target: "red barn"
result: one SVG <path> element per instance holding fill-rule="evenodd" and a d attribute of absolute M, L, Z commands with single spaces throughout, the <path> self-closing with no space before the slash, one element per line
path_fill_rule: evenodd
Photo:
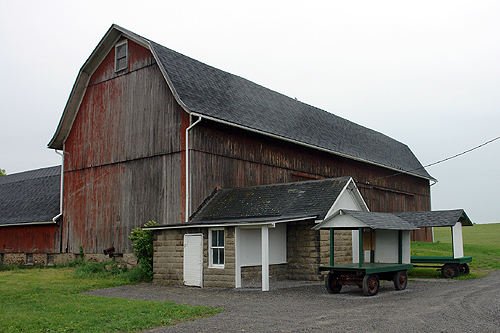
<path fill-rule="evenodd" d="M 49 265 L 54 263 L 57 259 L 57 254 L 61 252 L 61 231 L 59 224 L 61 219 L 60 210 L 61 166 L 40 169 L 23 172 L 0 177 L 0 263 L 13 264 L 29 264 Z"/>
<path fill-rule="evenodd" d="M 113 24 L 80 70 L 56 131 L 48 146 L 64 152 L 64 187 L 62 235 L 62 252 L 78 254 L 80 245 L 85 253 L 98 254 L 111 247 L 118 253 L 132 253 L 129 231 L 151 220 L 164 224 L 183 223 L 215 188 L 228 188 L 347 176 L 354 179 L 371 211 L 386 212 L 430 210 L 430 176 L 407 146 L 385 135 L 271 90 L 178 53 Z M 424 230 L 413 236 L 419 239 L 429 239 L 430 233 Z"/>

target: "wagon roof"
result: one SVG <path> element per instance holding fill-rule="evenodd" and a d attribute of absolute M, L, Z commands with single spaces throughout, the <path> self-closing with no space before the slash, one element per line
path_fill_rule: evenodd
<path fill-rule="evenodd" d="M 425 211 L 413 212 L 409 212 L 391 213 L 420 228 L 425 227 L 441 227 L 454 226 L 457 222 L 461 222 L 462 225 L 471 226 L 474 224 L 469 218 L 463 209 L 455 209 L 453 210 Z"/>
<path fill-rule="evenodd" d="M 53 223 L 53 218 L 57 216 L 60 212 L 60 166 L 59 166 L 23 172 L 0 177 L 0 227 L 5 226 L 22 225 L 44 223 Z"/>
<path fill-rule="evenodd" d="M 176 52 L 113 24 L 80 71 L 55 134 L 48 146 L 54 149 L 61 149 L 70 130 L 90 76 L 119 38 L 124 36 L 147 48 L 152 52 L 163 75 L 178 103 L 190 114 L 299 144 L 352 159 L 365 162 L 425 179 L 434 180 L 422 166 L 408 146 L 383 134 L 354 123 L 338 116 L 266 88 L 243 78 L 215 68 Z"/>
<path fill-rule="evenodd" d="M 454 226 L 458 221 L 465 225 L 474 225 L 462 209 L 434 211 L 407 212 L 391 213 L 354 211 L 341 209 L 333 215 L 314 227 L 314 229 L 337 228 L 354 229 L 360 226 L 359 224 L 353 224 L 350 222 L 343 224 L 332 221 L 340 215 L 349 215 L 361 222 L 367 227 L 375 229 L 413 230 L 424 227 L 439 227 Z"/>
<path fill-rule="evenodd" d="M 339 220 L 339 218 L 345 215 L 349 215 L 358 221 L 363 225 L 372 229 L 399 230 L 417 230 L 417 227 L 401 218 L 391 213 L 369 212 L 340 209 L 333 215 L 313 228 L 314 229 L 330 228 L 351 229 L 356 229 L 351 223 L 346 224 L 338 223 L 334 220 Z M 360 224 L 356 224 L 356 228 L 360 226 Z"/>

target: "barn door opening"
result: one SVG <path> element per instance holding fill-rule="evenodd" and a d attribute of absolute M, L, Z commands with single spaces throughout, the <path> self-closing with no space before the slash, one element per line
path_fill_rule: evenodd
<path fill-rule="evenodd" d="M 185 234 L 184 237 L 184 284 L 188 286 L 195 286 L 202 287 L 203 275 L 203 234 Z"/>

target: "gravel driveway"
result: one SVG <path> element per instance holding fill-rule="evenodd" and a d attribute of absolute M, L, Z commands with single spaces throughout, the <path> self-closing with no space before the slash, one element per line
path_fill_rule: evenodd
<path fill-rule="evenodd" d="M 344 286 L 340 294 L 328 294 L 323 284 L 313 283 L 271 285 L 270 292 L 262 292 L 258 289 L 204 289 L 143 284 L 98 290 L 86 293 L 90 295 L 162 301 L 172 301 L 183 304 L 212 306 L 226 308 L 223 312 L 212 317 L 171 326 L 157 328 L 148 332 L 321 332 L 457 332 L 500 332 L 500 269 L 481 279 L 461 281 L 449 280 L 424 280 L 410 281 L 405 291 L 395 291 L 392 282 L 383 282 L 377 296 L 367 297 L 355 286 Z"/>

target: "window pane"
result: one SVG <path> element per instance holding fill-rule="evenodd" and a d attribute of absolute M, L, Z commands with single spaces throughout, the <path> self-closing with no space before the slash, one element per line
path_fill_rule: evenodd
<path fill-rule="evenodd" d="M 213 264 L 219 264 L 218 251 L 218 249 L 212 249 L 212 256 Z"/>
<path fill-rule="evenodd" d="M 123 44 L 116 47 L 116 51 L 117 55 L 116 56 L 118 59 L 126 56 L 126 44 Z"/>
<path fill-rule="evenodd" d="M 212 247 L 216 247 L 217 245 L 217 230 L 212 230 L 211 233 L 211 245 Z"/>
<path fill-rule="evenodd" d="M 222 264 L 220 265 L 224 264 L 224 249 L 222 248 L 223 249 L 219 249 L 219 264 Z"/>
<path fill-rule="evenodd" d="M 223 247 L 224 247 L 224 230 L 218 230 L 218 236 L 219 234 L 218 241 L 218 246 Z"/>

